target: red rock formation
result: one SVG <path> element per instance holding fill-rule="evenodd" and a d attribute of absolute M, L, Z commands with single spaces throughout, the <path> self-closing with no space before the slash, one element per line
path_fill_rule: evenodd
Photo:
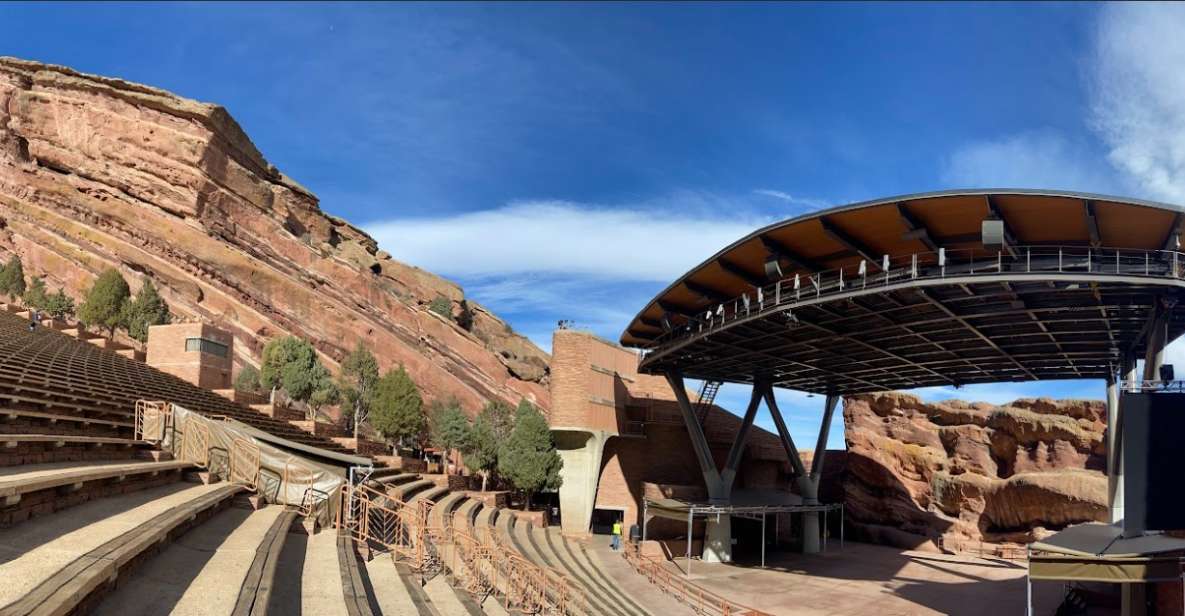
<path fill-rule="evenodd" d="M 884 393 L 848 397 L 844 404 L 845 434 L 848 449 L 844 486 L 847 515 L 852 527 L 873 540 L 912 548 L 941 537 L 953 544 L 970 541 L 1027 542 L 1072 523 L 1105 519 L 1107 496 L 1105 469 L 1105 404 L 1097 401 L 1018 400 L 1006 406 L 952 401 L 929 404 L 910 394 Z"/>
<path fill-rule="evenodd" d="M 515 402 L 524 395 L 547 408 L 547 355 L 482 307 L 466 299 L 459 285 L 390 258 L 370 237 L 347 222 L 320 212 L 317 197 L 270 165 L 224 108 L 177 97 L 164 91 L 119 80 L 81 74 L 65 68 L 0 57 L 0 259 L 14 252 L 23 258 L 28 275 L 46 275 L 51 288 L 63 286 L 77 298 L 103 268 L 119 267 L 134 289 L 151 277 L 178 316 L 203 319 L 234 332 L 239 363 L 256 361 L 266 339 L 289 333 L 310 339 L 331 363 L 341 359 L 360 338 L 373 349 L 384 368 L 402 362 L 429 396 L 456 396 L 471 410 L 497 396 Z M 442 296 L 452 304 L 452 319 L 428 311 L 429 303 Z"/>

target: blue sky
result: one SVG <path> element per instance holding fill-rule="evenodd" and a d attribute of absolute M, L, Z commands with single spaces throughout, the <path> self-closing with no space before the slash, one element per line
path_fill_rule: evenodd
<path fill-rule="evenodd" d="M 1185 203 L 1185 25 L 1185 7 L 1166 5 L 1038 4 L 686 4 L 218 4 L 148 5 L 0 4 L 0 52 L 145 83 L 227 107 L 272 162 L 320 196 L 324 210 L 366 227 L 393 256 L 459 281 L 469 293 L 547 349 L 555 321 L 566 318 L 612 340 L 646 301 L 682 272 L 756 226 L 825 206 L 891 195 L 957 187 L 1036 187 L 1095 191 Z M 926 398 L 962 397 L 1004 402 L 1018 396 L 1101 397 L 1101 383 L 1071 382 L 924 391 Z M 787 393 L 784 400 L 796 438 L 813 444 L 820 400 Z M 726 387 L 720 399 L 734 410 L 744 405 L 746 391 Z M 830 444 L 843 444 L 837 425 Z"/>

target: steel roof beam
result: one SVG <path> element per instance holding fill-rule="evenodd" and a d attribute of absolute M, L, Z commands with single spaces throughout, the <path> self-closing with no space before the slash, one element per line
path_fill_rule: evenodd
<path fill-rule="evenodd" d="M 918 294 L 929 301 L 940 310 L 952 318 L 961 323 L 978 337 L 998 351 L 1003 356 L 1010 358 L 1015 365 L 1035 380 L 1038 378 L 1017 360 L 1013 358 L 1002 348 L 963 317 L 955 313 L 939 301 L 931 296 L 926 290 L 921 289 L 917 289 Z"/>
<path fill-rule="evenodd" d="M 853 238 L 826 218 L 819 218 L 819 221 L 825 234 L 832 239 L 848 248 L 879 269 L 881 256 L 877 255 L 869 248 Z"/>
<path fill-rule="evenodd" d="M 781 242 L 773 238 L 762 235 L 759 238 L 769 255 L 782 259 L 790 263 L 793 267 L 810 272 L 815 272 L 823 270 L 825 268 L 811 260 L 801 256 Z"/>
<path fill-rule="evenodd" d="M 680 315 L 691 318 L 697 318 L 701 313 L 702 311 L 686 308 L 663 300 L 659 300 L 657 304 L 662 310 L 668 313 Z"/>
<path fill-rule="evenodd" d="M 710 302 L 719 303 L 725 303 L 735 298 L 726 293 L 689 280 L 683 280 L 684 286 L 693 293 L 702 297 Z"/>
<path fill-rule="evenodd" d="M 911 214 L 904 203 L 896 203 L 896 209 L 899 217 L 906 228 L 906 233 L 901 237 L 904 239 L 916 239 L 920 241 L 931 251 L 937 251 L 939 246 L 931 237 L 928 229 Z"/>
<path fill-rule="evenodd" d="M 750 273 L 731 261 L 721 258 L 717 260 L 718 265 L 726 272 L 735 277 L 755 287 L 761 287 L 769 282 L 764 277 L 760 277 Z"/>
<path fill-rule="evenodd" d="M 1089 200 L 1083 200 L 1084 208 L 1084 213 L 1091 245 L 1093 247 L 1100 247 L 1102 243 L 1101 236 L 1095 213 L 1094 203 Z"/>

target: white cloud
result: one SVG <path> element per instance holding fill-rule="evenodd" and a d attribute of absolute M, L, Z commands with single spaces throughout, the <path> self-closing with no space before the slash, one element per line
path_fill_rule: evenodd
<path fill-rule="evenodd" d="M 1015 134 L 996 139 L 971 143 L 954 152 L 945 163 L 941 177 L 948 185 L 964 188 L 1044 188 L 1111 193 L 1110 170 L 1090 154 L 1084 144 L 1070 140 L 1055 131 L 1043 130 Z"/>
<path fill-rule="evenodd" d="M 823 209 L 830 206 L 829 202 L 819 199 L 799 197 L 782 191 L 770 189 L 758 189 L 753 191 L 754 194 L 775 198 L 796 205 L 801 206 L 808 210 L 816 210 Z"/>
<path fill-rule="evenodd" d="M 1185 70 L 1185 4 L 1118 3 L 1106 5 L 1101 9 L 1095 52 L 1090 71 L 1092 94 L 1092 125 L 1108 145 L 1110 162 L 1127 176 L 1135 187 L 1155 198 L 1180 202 L 1185 201 Z"/>
<path fill-rule="evenodd" d="M 595 207 L 566 201 L 519 201 L 499 208 L 431 218 L 405 218 L 380 221 L 366 226 L 366 230 L 395 258 L 441 274 L 453 276 L 480 276 L 534 273 L 551 273 L 575 276 L 599 276 L 621 281 L 638 280 L 670 282 L 695 265 L 770 220 L 746 213 L 747 204 L 690 195 L 685 203 L 676 198 L 624 208 Z"/>

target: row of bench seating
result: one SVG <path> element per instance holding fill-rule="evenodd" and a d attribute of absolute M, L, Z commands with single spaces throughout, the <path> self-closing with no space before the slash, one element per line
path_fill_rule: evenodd
<path fill-rule="evenodd" d="M 121 432 L 130 427 L 136 399 L 158 399 L 173 402 L 198 413 L 229 417 L 283 438 L 337 452 L 350 452 L 347 448 L 327 438 L 306 432 L 286 421 L 272 417 L 233 402 L 221 396 L 139 362 L 46 328 L 28 329 L 27 321 L 7 312 L 0 312 L 0 410 L 12 413 L 41 413 L 51 416 L 45 427 L 49 432 L 64 416 L 94 422 L 112 422 L 107 424 Z M 30 420 L 38 416 L 26 414 Z"/>

